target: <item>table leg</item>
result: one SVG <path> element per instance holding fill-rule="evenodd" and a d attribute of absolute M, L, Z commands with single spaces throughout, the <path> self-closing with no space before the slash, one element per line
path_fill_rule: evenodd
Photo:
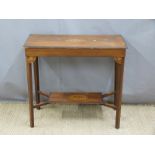
<path fill-rule="evenodd" d="M 36 100 L 36 104 L 39 104 L 40 102 L 40 97 L 39 90 L 40 92 L 39 78 L 39 71 L 38 62 L 38 58 L 36 58 L 36 59 L 33 66 L 34 66 L 34 74 L 35 88 L 35 94 Z M 37 107 L 37 109 L 40 109 L 40 107 Z"/>
<path fill-rule="evenodd" d="M 116 107 L 116 113 L 115 128 L 117 128 L 117 130 L 120 126 L 121 109 L 121 105 L 122 93 L 123 79 L 124 63 L 124 58 L 116 58 L 115 63 L 115 92 L 114 99 L 114 103 Z"/>
<path fill-rule="evenodd" d="M 30 122 L 30 127 L 34 127 L 34 117 L 33 102 L 33 93 L 32 78 L 32 63 L 28 62 L 28 59 L 26 63 L 27 63 L 26 67 L 27 65 L 27 76 L 28 86 L 28 90 L 29 104 L 29 108 Z"/>

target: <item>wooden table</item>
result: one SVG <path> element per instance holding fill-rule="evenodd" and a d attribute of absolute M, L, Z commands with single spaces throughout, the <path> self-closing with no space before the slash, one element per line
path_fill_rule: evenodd
<path fill-rule="evenodd" d="M 121 35 L 47 35 L 32 34 L 28 38 L 24 45 L 25 49 L 26 60 L 27 68 L 28 93 L 29 98 L 30 126 L 34 128 L 34 108 L 40 109 L 41 106 L 51 103 L 70 104 L 98 104 L 106 106 L 111 108 L 115 110 L 116 114 L 115 127 L 118 128 L 120 127 L 121 103 L 122 93 L 123 74 L 124 66 L 124 62 L 126 50 L 126 45 L 124 40 Z M 106 94 L 104 94 L 101 92 L 84 92 L 86 93 L 78 92 L 58 92 L 46 93 L 40 90 L 39 81 L 39 77 L 38 58 L 42 57 L 112 57 L 115 63 L 115 78 L 114 91 Z M 112 104 L 104 102 L 103 98 L 111 95 L 114 95 L 114 103 Z M 33 64 L 34 77 L 35 95 L 36 100 L 36 104 L 33 104 L 33 87 L 32 68 Z M 47 97 L 47 101 L 40 101 L 40 95 Z"/>

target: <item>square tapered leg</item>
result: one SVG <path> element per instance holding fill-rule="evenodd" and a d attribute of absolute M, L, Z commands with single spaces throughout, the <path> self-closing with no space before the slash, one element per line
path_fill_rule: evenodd
<path fill-rule="evenodd" d="M 27 65 L 26 64 L 27 68 L 27 77 L 28 87 L 28 91 L 29 105 L 29 109 L 30 123 L 30 127 L 34 127 L 34 117 L 33 102 L 33 92 L 32 77 L 32 64 L 31 63 L 27 61 L 26 63 Z"/>
<path fill-rule="evenodd" d="M 118 128 L 116 129 L 120 128 L 120 124 L 121 110 L 121 103 L 122 95 L 123 79 L 124 63 L 124 58 L 120 58 L 119 61 L 115 61 L 115 92 L 114 99 L 114 103 L 116 107 L 116 117 L 115 124 L 115 128 Z"/>

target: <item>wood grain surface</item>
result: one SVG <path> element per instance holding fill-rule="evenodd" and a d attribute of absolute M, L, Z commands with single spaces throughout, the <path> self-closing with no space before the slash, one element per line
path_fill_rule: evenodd
<path fill-rule="evenodd" d="M 55 93 L 51 93 L 49 99 L 49 101 L 53 102 L 66 103 L 80 103 L 87 104 L 85 103 L 90 104 L 98 104 L 103 102 L 102 95 L 102 93 L 96 93 L 92 92 L 88 93 L 87 91 L 87 93 L 79 92 L 54 92 Z"/>
<path fill-rule="evenodd" d="M 31 34 L 26 41 L 24 45 L 25 48 L 90 48 L 103 48 L 107 49 L 111 48 L 118 49 L 125 49 L 126 47 L 125 41 L 121 35 L 47 35 L 35 34 Z"/>

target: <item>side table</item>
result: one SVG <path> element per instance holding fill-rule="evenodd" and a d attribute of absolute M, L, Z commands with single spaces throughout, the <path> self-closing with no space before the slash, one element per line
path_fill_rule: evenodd
<path fill-rule="evenodd" d="M 24 45 L 26 58 L 26 63 L 28 87 L 29 105 L 30 125 L 32 127 L 34 127 L 34 108 L 40 109 L 40 107 L 50 103 L 71 104 L 98 104 L 106 106 L 115 110 L 116 114 L 115 127 L 118 129 L 120 126 L 121 104 L 122 92 L 123 76 L 124 64 L 126 49 L 126 43 L 121 35 L 49 35 L 31 34 L 28 38 Z M 57 92 L 47 93 L 40 90 L 39 79 L 39 72 L 38 59 L 42 57 L 110 57 L 114 59 L 115 65 L 115 72 L 114 91 L 104 94 L 101 92 Z M 114 102 L 115 103 L 111 104 L 104 102 L 104 97 L 114 95 Z M 33 104 L 33 86 L 32 69 L 33 65 L 34 76 L 35 96 L 36 100 L 36 104 Z M 40 98 L 41 95 L 47 97 L 47 101 L 41 101 Z"/>

